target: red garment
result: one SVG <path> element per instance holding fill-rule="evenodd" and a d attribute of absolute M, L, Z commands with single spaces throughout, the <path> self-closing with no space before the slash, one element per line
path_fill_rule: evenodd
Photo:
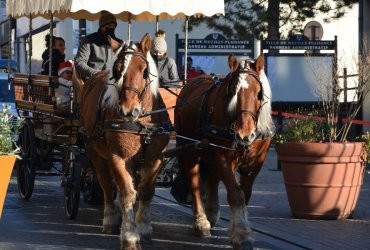
<path fill-rule="evenodd" d="M 188 79 L 193 78 L 201 75 L 203 73 L 196 71 L 194 67 L 192 67 L 189 71 L 188 69 L 187 78 Z"/>

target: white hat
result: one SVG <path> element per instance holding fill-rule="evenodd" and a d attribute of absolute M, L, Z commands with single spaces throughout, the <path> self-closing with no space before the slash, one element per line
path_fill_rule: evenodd
<path fill-rule="evenodd" d="M 158 31 L 155 38 L 152 41 L 152 45 L 151 49 L 152 51 L 156 51 L 162 53 L 168 52 L 167 51 L 167 44 L 165 40 L 165 33 L 162 31 Z"/>

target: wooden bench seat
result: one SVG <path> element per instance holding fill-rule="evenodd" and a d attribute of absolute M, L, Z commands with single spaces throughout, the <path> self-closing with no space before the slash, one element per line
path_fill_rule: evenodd
<path fill-rule="evenodd" d="M 54 91 L 49 82 L 49 77 L 46 75 L 33 75 L 18 73 L 14 74 L 14 79 L 15 101 L 17 108 L 33 111 L 45 112 L 50 113 L 55 113 L 56 107 L 56 103 L 54 95 Z"/>

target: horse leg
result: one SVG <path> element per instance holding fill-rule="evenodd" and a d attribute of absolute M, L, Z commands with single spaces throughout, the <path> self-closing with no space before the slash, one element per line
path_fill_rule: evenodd
<path fill-rule="evenodd" d="M 119 231 L 119 211 L 115 208 L 112 189 L 112 184 L 113 184 L 109 169 L 107 165 L 107 161 L 98 155 L 96 152 L 92 151 L 93 152 L 90 156 L 91 161 L 92 161 L 95 168 L 99 184 L 104 194 L 104 211 L 103 224 L 103 228 L 102 232 L 108 234 L 113 234 Z"/>
<path fill-rule="evenodd" d="M 122 214 L 122 221 L 120 235 L 121 249 L 128 250 L 133 250 L 140 249 L 139 240 L 140 242 L 140 237 L 136 230 L 134 219 L 134 206 L 136 199 L 136 192 L 134 188 L 133 180 L 127 168 L 128 167 L 124 159 L 114 153 L 111 158 L 111 165 L 113 174 L 115 177 L 117 188 L 118 190 L 119 202 Z"/>
<path fill-rule="evenodd" d="M 240 168 L 241 172 L 240 177 L 240 186 L 244 192 L 245 200 L 245 204 L 248 205 L 252 192 L 252 188 L 254 181 L 261 169 L 266 158 L 270 143 L 271 138 L 267 138 L 261 141 L 256 141 L 251 145 L 250 152 L 251 155 L 247 167 L 250 170 L 246 172 L 243 172 L 243 164 Z"/>
<path fill-rule="evenodd" d="M 248 175 L 240 175 L 240 186 L 244 193 L 245 203 L 247 206 L 251 197 L 253 184 L 258 174 L 262 167 L 262 165 L 257 165 L 259 166 L 254 166 L 254 169 L 252 173 Z"/>
<path fill-rule="evenodd" d="M 140 172 L 141 180 L 138 189 L 139 205 L 138 210 L 136 214 L 135 220 L 137 228 L 138 233 L 139 233 L 142 240 L 147 241 L 151 241 L 152 228 L 151 223 L 151 215 L 150 204 L 155 192 L 155 188 L 156 178 L 160 170 L 161 165 L 163 161 L 156 159 L 146 159 L 145 162 L 144 167 L 142 167 Z"/>
<path fill-rule="evenodd" d="M 206 197 L 206 210 L 207 218 L 211 225 L 211 227 L 214 227 L 218 221 L 220 217 L 220 212 L 219 195 L 218 191 L 219 183 L 219 179 L 215 173 L 215 171 L 209 171 L 209 174 L 207 182 Z"/>
<path fill-rule="evenodd" d="M 228 201 L 231 211 L 230 232 L 231 236 L 231 242 L 233 246 L 233 249 L 244 250 L 249 249 L 253 249 L 253 234 L 249 224 L 247 210 L 245 203 L 243 191 L 240 188 L 237 182 L 235 175 L 235 171 L 229 166 L 225 166 L 220 173 L 221 178 L 224 183 L 227 190 L 227 197 Z"/>
<path fill-rule="evenodd" d="M 200 165 L 196 158 L 186 155 L 183 158 L 184 165 L 183 165 L 186 169 L 188 173 L 188 177 L 190 186 L 190 191 L 192 195 L 192 206 L 194 218 L 193 219 L 193 225 L 194 233 L 199 236 L 210 236 L 210 230 L 211 226 L 208 220 L 204 210 L 203 205 L 201 194 L 201 180 L 199 170 Z"/>

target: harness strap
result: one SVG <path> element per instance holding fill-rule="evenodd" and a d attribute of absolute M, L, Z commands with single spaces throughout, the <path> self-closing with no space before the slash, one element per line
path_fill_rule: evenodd
<path fill-rule="evenodd" d="M 141 135 L 146 135 L 163 134 L 167 132 L 167 129 L 169 125 L 168 122 L 160 124 L 150 123 L 145 123 L 145 124 L 138 122 L 127 122 L 120 120 L 107 120 L 103 122 L 102 126 L 102 130 L 105 131 L 125 132 L 130 133 Z"/>
<path fill-rule="evenodd" d="M 219 83 L 219 79 L 217 79 L 218 83 L 213 78 L 214 82 L 215 83 L 211 85 L 211 87 L 207 89 L 203 96 L 200 109 L 198 113 L 197 126 L 197 136 L 201 138 L 205 131 L 205 127 L 208 125 L 213 113 L 213 107 L 215 106 L 215 102 L 210 108 L 208 106 L 209 98 L 213 92 L 217 89 L 217 91 L 215 101 L 216 102 L 222 81 L 221 80 L 221 84 Z"/>

